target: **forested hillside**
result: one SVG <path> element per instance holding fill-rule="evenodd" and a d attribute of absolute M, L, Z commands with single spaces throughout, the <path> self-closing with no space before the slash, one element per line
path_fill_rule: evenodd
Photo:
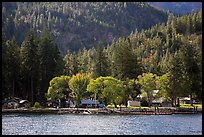
<path fill-rule="evenodd" d="M 62 54 L 66 53 L 67 49 L 74 51 L 78 51 L 78 49 L 82 49 L 83 47 L 90 48 L 95 46 L 98 40 L 104 41 L 106 44 L 111 42 L 113 38 L 117 39 L 118 37 L 123 36 L 127 36 L 136 29 L 138 30 L 150 28 L 152 26 L 158 23 L 165 22 L 167 19 L 167 14 L 164 12 L 150 6 L 146 3 L 142 2 L 2 2 L 2 27 L 3 32 L 8 39 L 15 37 L 18 44 L 21 44 L 27 33 L 30 28 L 33 28 L 34 32 L 37 36 L 42 32 L 43 28 L 47 27 L 50 31 L 53 39 L 57 44 Z"/>
<path fill-rule="evenodd" d="M 151 104 L 152 99 L 156 97 L 163 97 L 167 100 L 171 100 L 173 105 L 176 105 L 175 101 L 177 97 L 190 95 L 191 97 L 201 100 L 202 90 L 202 10 L 191 14 L 176 18 L 173 14 L 169 14 L 167 22 L 154 26 L 149 29 L 140 32 L 135 31 L 126 37 L 121 36 L 117 40 L 113 40 L 108 46 L 102 41 L 98 41 L 97 45 L 89 50 L 85 48 L 75 52 L 67 51 L 65 56 L 61 57 L 58 47 L 51 38 L 49 30 L 44 30 L 38 38 L 31 29 L 27 34 L 21 45 L 17 44 L 15 37 L 11 39 L 7 40 L 3 34 L 2 39 L 2 94 L 3 98 L 16 96 L 33 102 L 38 101 L 45 102 L 46 98 L 54 100 L 65 97 L 79 100 L 78 95 L 81 98 L 94 97 L 90 94 L 98 87 L 95 85 L 104 83 L 107 87 L 103 89 L 98 89 L 99 91 L 103 90 L 105 93 L 97 94 L 98 98 L 105 99 L 106 104 L 115 101 L 120 103 L 116 98 L 120 96 L 123 102 L 134 98 L 139 94 L 147 98 L 149 104 Z M 159 89 L 158 95 L 153 96 L 153 89 Z M 91 85 L 87 85 L 92 78 Z M 76 89 L 78 85 L 79 91 Z M 141 88 L 141 92 L 137 90 Z"/>
<path fill-rule="evenodd" d="M 154 26 L 150 29 L 144 30 L 145 31 L 131 33 L 128 37 L 121 37 L 106 47 L 100 42 L 97 47 L 89 50 L 84 49 L 76 53 L 70 53 L 69 50 L 64 59 L 66 61 L 65 74 L 71 76 L 78 73 L 92 73 L 94 78 L 110 76 L 110 75 L 122 81 L 130 81 L 127 79 L 137 79 L 143 89 L 143 95 L 148 94 L 153 95 L 147 92 L 150 88 L 152 90 L 156 88 L 160 89 L 159 96 L 170 98 L 172 102 L 175 102 L 177 97 L 182 96 L 192 96 L 198 99 L 201 99 L 202 89 L 202 11 L 180 17 L 176 17 L 172 14 L 169 14 L 166 25 L 164 24 Z M 153 86 L 147 84 L 149 80 L 154 83 Z M 145 78 L 142 83 L 142 79 Z M 158 87 L 155 85 L 161 85 Z"/>

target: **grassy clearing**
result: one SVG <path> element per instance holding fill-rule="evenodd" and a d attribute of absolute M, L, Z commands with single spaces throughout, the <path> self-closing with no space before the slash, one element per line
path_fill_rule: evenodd
<path fill-rule="evenodd" d="M 131 109 L 135 109 L 144 108 L 148 108 L 150 107 L 146 107 L 140 106 L 142 107 L 137 106 L 139 107 L 132 106 L 128 106 L 126 107 L 125 105 L 121 105 L 121 107 L 121 108 Z M 110 105 L 105 106 L 108 108 L 114 108 L 116 107 L 112 104 Z M 120 107 L 119 105 L 118 105 L 117 106 L 119 109 Z"/>
<path fill-rule="evenodd" d="M 137 109 L 141 108 L 145 109 L 143 108 L 147 109 L 151 107 L 146 107 L 140 106 L 142 107 L 136 107 L 130 106 L 126 107 L 125 105 L 121 105 L 121 107 L 121 108 L 131 109 Z M 180 108 L 195 108 L 189 104 L 180 104 Z M 108 108 L 114 108 L 116 107 L 112 104 L 105 106 Z M 202 104 L 194 104 L 194 106 L 198 106 L 197 107 L 202 109 Z M 175 109 L 175 107 L 158 107 L 161 108 L 166 108 L 169 109 L 167 108 Z M 118 105 L 117 106 L 119 109 L 120 107 L 119 105 Z"/>
<path fill-rule="evenodd" d="M 189 104 L 180 104 L 180 108 L 195 108 Z M 198 106 L 197 107 L 202 109 L 202 104 L 194 104 L 194 106 Z"/>

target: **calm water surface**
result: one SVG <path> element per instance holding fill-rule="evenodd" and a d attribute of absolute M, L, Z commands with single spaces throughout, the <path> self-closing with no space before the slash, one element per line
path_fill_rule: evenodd
<path fill-rule="evenodd" d="M 202 135 L 202 114 L 186 115 L 179 114 L 175 115 L 83 115 L 65 114 L 61 115 L 55 114 L 2 114 L 2 135 L 64 135 Z"/>

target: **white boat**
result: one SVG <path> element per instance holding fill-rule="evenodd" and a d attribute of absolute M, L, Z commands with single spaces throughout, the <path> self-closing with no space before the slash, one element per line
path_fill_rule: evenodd
<path fill-rule="evenodd" d="M 92 113 L 88 110 L 85 110 L 81 113 L 84 114 L 90 114 Z"/>

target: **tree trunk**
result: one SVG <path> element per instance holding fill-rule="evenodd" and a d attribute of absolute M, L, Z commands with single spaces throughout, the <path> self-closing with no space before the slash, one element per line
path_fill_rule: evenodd
<path fill-rule="evenodd" d="M 193 106 L 192 93 L 190 95 L 190 102 L 191 106 Z"/>
<path fill-rule="evenodd" d="M 177 101 L 177 106 L 180 107 L 180 101 L 178 96 Z"/>
<path fill-rule="evenodd" d="M 76 107 L 78 108 L 80 104 L 80 100 L 78 99 L 77 98 Z"/>
<path fill-rule="evenodd" d="M 174 98 L 172 96 L 171 101 L 172 107 L 174 107 Z"/>
<path fill-rule="evenodd" d="M 148 95 L 149 91 L 147 91 L 147 97 L 149 108 L 151 105 L 150 95 L 149 94 Z"/>
<path fill-rule="evenodd" d="M 31 75 L 31 103 L 33 103 L 33 80 Z"/>
<path fill-rule="evenodd" d="M 125 105 L 127 109 L 128 103 L 128 102 L 129 101 L 125 100 Z"/>
<path fill-rule="evenodd" d="M 114 101 L 113 105 L 114 103 L 115 108 L 117 108 L 117 105 Z"/>
<path fill-rule="evenodd" d="M 13 87 L 12 91 L 13 89 L 12 96 L 13 97 L 14 97 L 15 91 L 15 80 L 13 80 Z"/>
<path fill-rule="evenodd" d="M 120 112 L 122 108 L 121 107 L 122 104 L 120 102 Z"/>

